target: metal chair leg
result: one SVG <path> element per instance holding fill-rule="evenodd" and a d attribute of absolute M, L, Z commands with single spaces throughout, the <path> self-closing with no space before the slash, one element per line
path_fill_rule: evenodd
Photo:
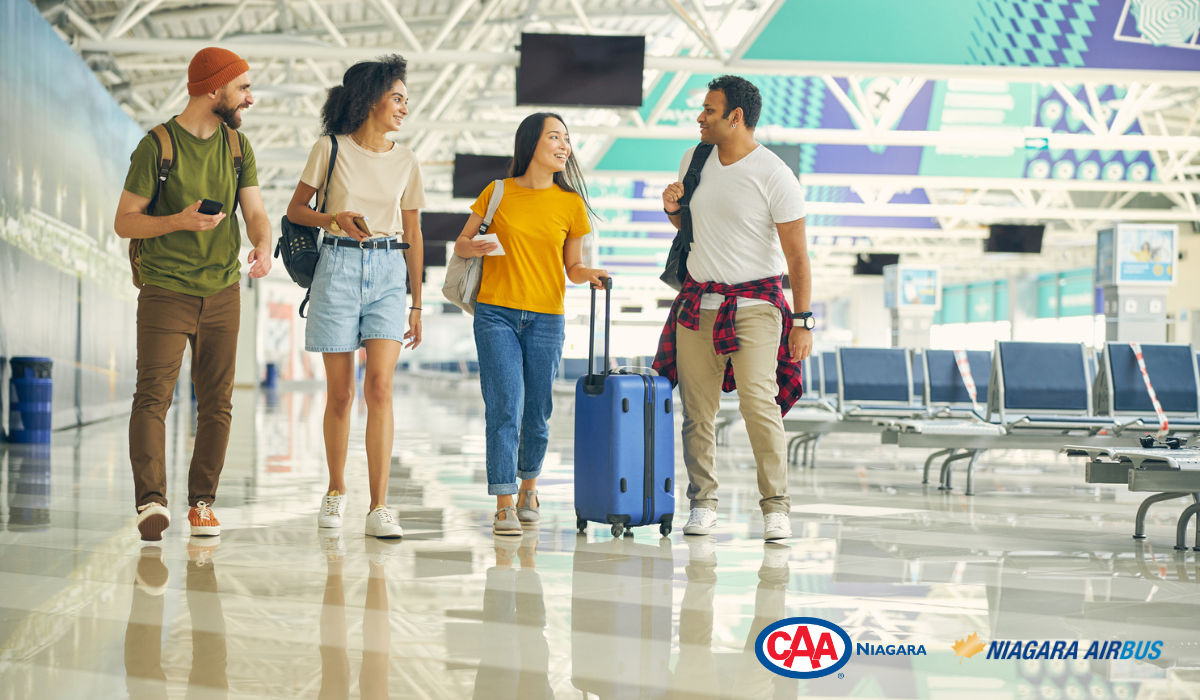
<path fill-rule="evenodd" d="M 824 434 L 818 433 L 813 438 L 811 444 L 811 451 L 809 461 L 809 467 L 815 469 L 816 467 L 816 459 L 818 447 L 823 435 Z"/>
<path fill-rule="evenodd" d="M 1175 550 L 1187 551 L 1186 538 L 1188 525 L 1192 516 L 1200 514 L 1200 503 L 1194 503 L 1187 507 L 1180 516 L 1177 526 L 1176 541 Z M 1200 538 L 1197 539 L 1197 550 L 1200 550 Z"/>
<path fill-rule="evenodd" d="M 974 470 L 979 457 L 984 451 L 980 449 L 971 450 L 971 455 L 967 467 L 966 488 L 965 495 L 970 496 L 974 496 Z"/>
<path fill-rule="evenodd" d="M 1167 492 L 1152 495 L 1145 499 L 1139 507 L 1135 519 L 1135 532 L 1133 536 L 1134 539 L 1145 539 L 1145 527 L 1144 523 L 1149 507 L 1155 503 L 1185 497 L 1191 494 L 1186 493 Z"/>
<path fill-rule="evenodd" d="M 943 463 L 941 467 L 939 478 L 939 490 L 951 490 L 951 463 L 955 460 L 957 449 L 954 449 Z"/>
<path fill-rule="evenodd" d="M 929 455 L 924 465 L 922 484 L 929 484 L 929 474 L 931 467 L 933 461 L 937 458 L 944 455 L 951 454 L 956 450 L 952 448 L 945 449 L 936 451 Z"/>

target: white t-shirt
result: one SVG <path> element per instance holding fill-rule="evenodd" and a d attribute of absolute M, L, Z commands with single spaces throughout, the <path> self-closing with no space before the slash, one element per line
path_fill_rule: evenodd
<path fill-rule="evenodd" d="M 399 235 L 402 231 L 401 210 L 423 209 L 426 205 L 421 171 L 418 159 L 410 149 L 395 143 L 388 152 L 378 153 L 359 147 L 350 136 L 338 136 L 338 152 L 328 193 L 327 213 L 354 211 L 367 217 L 366 224 L 374 236 Z M 332 146 L 329 136 L 322 136 L 314 146 L 299 180 L 316 189 L 319 209 Z"/>
<path fill-rule="evenodd" d="M 805 217 L 804 194 L 797 177 L 775 153 L 760 144 L 755 150 L 731 165 L 723 165 L 714 146 L 700 172 L 700 182 L 691 200 L 694 241 L 687 262 L 689 274 L 698 281 L 737 284 L 784 274 L 786 265 L 775 224 L 790 222 Z M 721 295 L 707 294 L 702 297 L 701 309 L 717 309 L 723 300 Z M 680 182 L 686 173 L 695 147 L 684 154 L 679 173 Z M 739 298 L 739 307 L 770 302 Z"/>

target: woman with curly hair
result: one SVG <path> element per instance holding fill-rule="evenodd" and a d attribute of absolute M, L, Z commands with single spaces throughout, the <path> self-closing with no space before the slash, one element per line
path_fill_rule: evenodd
<path fill-rule="evenodd" d="M 331 88 L 322 110 L 324 136 L 314 145 L 286 214 L 293 223 L 323 228 L 306 329 L 306 351 L 322 353 L 327 377 L 327 399 L 323 427 L 330 481 L 318 517 L 319 528 L 340 528 L 346 491 L 344 475 L 350 428 L 350 412 L 355 395 L 354 352 L 366 348 L 364 393 L 368 409 L 366 440 L 370 498 L 365 533 L 378 538 L 400 538 L 403 532 L 385 503 L 394 429 L 392 401 L 393 376 L 403 342 L 413 349 L 421 342 L 421 287 L 423 250 L 418 211 L 426 205 L 419 161 L 411 150 L 386 139 L 386 135 L 399 129 L 407 113 L 406 60 L 395 55 L 353 65 L 344 75 L 342 85 Z M 406 263 L 412 298 L 405 331 Z M 320 200 L 317 212 L 307 206 L 315 194 Z M 326 178 L 332 154 L 335 162 L 328 184 Z"/>

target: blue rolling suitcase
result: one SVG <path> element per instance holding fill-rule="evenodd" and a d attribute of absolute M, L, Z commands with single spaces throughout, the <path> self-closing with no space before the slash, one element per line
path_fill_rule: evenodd
<path fill-rule="evenodd" d="M 630 528 L 657 524 L 663 537 L 671 532 L 675 506 L 674 489 L 674 409 L 670 382 L 665 378 L 624 369 L 611 373 L 608 368 L 611 303 L 611 279 L 606 279 L 605 304 L 604 369 L 599 375 L 594 373 L 594 350 L 596 307 L 596 289 L 592 290 L 588 373 L 577 381 L 575 412 L 575 500 L 578 530 L 584 532 L 589 521 L 609 524 L 614 536 L 619 536 Z"/>

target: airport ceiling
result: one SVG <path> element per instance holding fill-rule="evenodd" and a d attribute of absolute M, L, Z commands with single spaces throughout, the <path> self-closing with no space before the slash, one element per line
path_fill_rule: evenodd
<path fill-rule="evenodd" d="M 1091 265 L 1095 231 L 1117 220 L 1174 222 L 1190 233 L 1200 194 L 1200 72 L 1192 70 L 1104 70 L 1047 66 L 982 66 L 746 58 L 752 46 L 790 0 L 203 0 L 34 0 L 37 7 L 84 59 L 125 110 L 146 129 L 178 112 L 184 101 L 187 62 L 200 47 L 221 44 L 249 59 L 257 104 L 245 114 L 243 129 L 254 143 L 268 207 L 283 208 L 320 128 L 317 117 L 324 93 L 354 61 L 396 52 L 409 59 L 410 117 L 395 139 L 416 151 L 424 165 L 432 210 L 465 211 L 466 202 L 449 196 L 454 153 L 508 154 L 515 124 L 534 108 L 515 105 L 515 76 L 521 32 L 645 35 L 647 50 L 643 109 L 563 109 L 591 181 L 604 184 L 599 202 L 606 211 L 626 212 L 604 228 L 613 232 L 665 229 L 665 222 L 631 223 L 628 211 L 657 211 L 656 199 L 633 198 L 621 182 L 647 181 L 646 192 L 672 179 L 677 160 L 631 166 L 613 153 L 637 152 L 639 144 L 696 138 L 695 127 L 680 108 L 690 78 L 725 73 L 798 79 L 838 107 L 845 128 L 771 123 L 765 116 L 757 135 L 764 142 L 869 147 L 871 151 L 918 146 L 937 153 L 1022 152 L 1037 138 L 1048 153 L 1144 153 L 1143 164 L 1126 164 L 1128 176 L 1111 178 L 1102 156 L 1096 163 L 1072 160 L 1069 175 L 1049 159 L 1039 174 L 1003 178 L 968 170 L 938 174 L 889 172 L 848 162 L 842 172 L 801 172 L 809 193 L 810 237 L 818 277 L 844 278 L 856 252 L 897 252 L 907 261 L 943 264 L 949 279 L 977 276 L 987 223 L 1047 223 L 1044 256 L 988 256 L 988 270 L 1006 274 Z M 936 127 L 902 127 L 911 105 L 934 84 L 977 94 L 1007 82 L 1030 84 L 1077 128 L 1004 130 L 981 126 L 963 127 L 943 113 Z M 880 92 L 890 105 L 879 108 Z"/>

